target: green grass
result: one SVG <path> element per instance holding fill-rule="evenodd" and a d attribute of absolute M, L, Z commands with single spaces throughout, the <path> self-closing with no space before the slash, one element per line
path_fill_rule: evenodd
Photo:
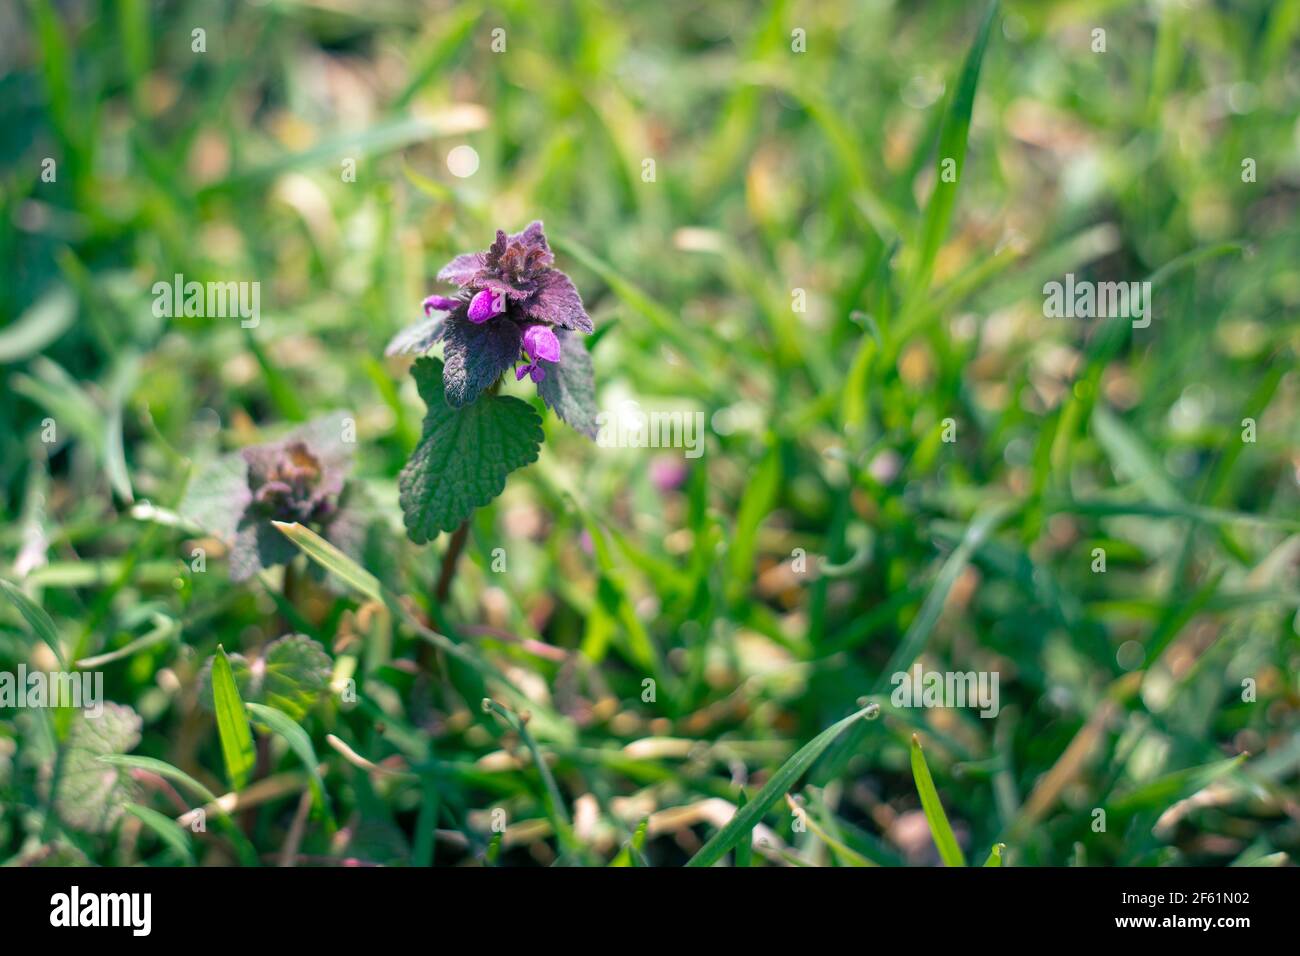
<path fill-rule="evenodd" d="M 68 5 L 32 0 L 8 15 L 18 28 L 0 84 L 0 250 L 0 672 L 71 665 L 103 673 L 104 696 L 140 717 L 139 742 L 92 757 L 119 774 L 121 801 L 87 826 L 66 813 L 83 759 L 71 711 L 0 707 L 0 862 L 56 856 L 105 865 L 351 860 L 398 865 L 1146 865 L 1279 863 L 1297 854 L 1300 538 L 1298 3 L 795 2 L 643 5 L 577 0 L 548 16 L 535 4 Z M 405 361 L 381 357 L 389 336 L 415 320 L 441 263 L 539 217 L 598 327 L 590 342 L 601 407 L 704 413 L 705 452 L 597 447 L 545 412 L 542 454 L 473 518 L 447 601 L 435 599 L 447 534 L 420 548 L 404 536 L 396 481 L 425 415 Z M 302 552 L 292 569 L 233 585 L 221 546 L 177 514 L 189 482 L 212 458 L 342 408 L 357 422 L 357 477 L 376 515 L 358 561 L 297 524 L 279 528 Z M 320 643 L 331 664 L 302 719 L 269 706 L 223 662 L 295 631 Z M 1069 274 L 1092 281 L 1152 281 L 1152 325 L 1044 318 L 1044 284 Z M 890 677 L 919 663 L 925 671 L 998 673 L 1001 712 L 895 707 Z M 155 315 L 153 283 L 259 281 L 262 321 Z M 169 824 L 235 790 L 206 832 Z M 451 176 L 446 153 L 467 143 L 481 159 L 473 177 Z M 533 387 L 509 382 L 503 392 L 536 404 Z"/>

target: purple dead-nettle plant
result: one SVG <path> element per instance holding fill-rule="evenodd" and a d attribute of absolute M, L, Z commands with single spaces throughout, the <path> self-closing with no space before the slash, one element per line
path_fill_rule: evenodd
<path fill-rule="evenodd" d="M 298 553 L 297 547 L 274 528 L 273 521 L 294 522 L 307 526 L 349 554 L 357 555 L 364 540 L 366 518 L 359 501 L 359 490 L 349 481 L 354 443 L 343 440 L 349 420 L 341 413 L 315 420 L 278 441 L 251 446 L 217 459 L 193 477 L 179 511 L 185 518 L 222 540 L 230 549 L 231 579 L 242 582 L 266 568 L 290 563 Z"/>
<path fill-rule="evenodd" d="M 504 377 L 513 370 L 515 380 L 535 382 L 540 398 L 559 418 L 592 439 L 596 433 L 595 391 L 591 360 L 581 337 L 594 331 L 577 289 L 567 275 L 553 267 L 554 257 L 540 222 L 512 235 L 499 231 L 487 251 L 458 255 L 439 272 L 438 279 L 459 287 L 453 295 L 431 294 L 423 304 L 427 319 L 399 333 L 388 346 L 388 354 L 424 354 L 441 342 L 445 359 L 420 358 L 412 371 L 428 410 L 420 443 L 399 479 L 400 498 L 410 537 L 419 544 L 459 527 L 477 509 L 502 492 L 507 473 L 536 459 L 542 438 L 540 417 L 527 402 L 497 394 Z"/>

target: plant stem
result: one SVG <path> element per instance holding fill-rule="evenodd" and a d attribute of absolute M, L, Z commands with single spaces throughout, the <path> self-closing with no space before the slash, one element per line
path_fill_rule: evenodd
<path fill-rule="evenodd" d="M 299 585 L 297 568 L 298 556 L 284 565 L 281 592 L 285 602 L 292 607 L 297 608 Z M 284 613 L 278 615 L 280 623 L 280 634 L 291 633 L 294 629 L 293 621 Z"/>
<path fill-rule="evenodd" d="M 444 554 L 442 561 L 439 578 L 435 590 L 435 600 L 439 608 L 447 601 L 459 558 L 467 541 L 470 526 L 468 518 L 457 529 L 452 535 L 447 550 Z"/>
<path fill-rule="evenodd" d="M 434 621 L 441 620 L 442 610 L 449 596 L 459 558 L 467 541 L 470 526 L 468 518 L 453 533 L 442 559 L 438 580 L 435 586 L 431 614 Z M 418 658 L 420 665 L 424 670 L 432 672 L 437 655 L 434 646 L 426 643 L 419 649 Z"/>

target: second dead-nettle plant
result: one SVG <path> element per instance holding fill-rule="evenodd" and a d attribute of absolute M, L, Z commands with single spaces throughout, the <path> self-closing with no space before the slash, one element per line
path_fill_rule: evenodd
<path fill-rule="evenodd" d="M 230 576 L 241 582 L 270 567 L 289 564 L 298 554 L 297 548 L 274 527 L 274 522 L 296 522 L 311 528 L 348 554 L 358 556 L 365 535 L 368 512 L 357 484 L 348 480 L 355 446 L 350 437 L 354 428 L 351 416 L 341 412 L 319 417 L 277 441 L 250 446 L 219 458 L 197 471 L 178 510 L 189 522 L 221 539 L 230 550 Z M 311 573 L 321 575 L 314 564 Z"/>
<path fill-rule="evenodd" d="M 577 289 L 567 275 L 552 266 L 554 258 L 539 220 L 515 235 L 499 231 L 487 251 L 458 255 L 439 272 L 438 279 L 459 286 L 455 295 L 431 295 L 423 302 L 427 319 L 397 334 L 388 346 L 387 354 L 425 354 L 441 341 L 445 359 L 421 357 L 411 371 L 427 408 L 421 439 L 399 478 L 400 501 L 409 537 L 418 544 L 460 527 L 474 511 L 502 493 L 507 474 L 537 459 L 543 436 L 540 416 L 527 401 L 497 394 L 502 379 L 513 370 L 515 381 L 533 381 L 543 402 L 568 424 L 592 439 L 597 434 L 592 362 L 581 337 L 594 331 Z"/>

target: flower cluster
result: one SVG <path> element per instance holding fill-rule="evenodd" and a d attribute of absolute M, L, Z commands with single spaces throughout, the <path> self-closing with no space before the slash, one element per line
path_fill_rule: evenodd
<path fill-rule="evenodd" d="M 576 334 L 590 334 L 594 329 L 577 289 L 566 274 L 553 267 L 554 257 L 539 220 L 517 234 L 499 232 L 487 251 L 458 255 L 439 272 L 438 279 L 459 286 L 454 297 L 435 293 L 423 301 L 426 320 L 401 332 L 388 346 L 388 354 L 425 353 L 441 340 L 445 348 L 444 384 L 447 403 L 454 409 L 470 403 L 514 366 L 516 381 L 528 377 L 537 385 L 544 401 L 566 421 L 589 433 L 585 417 L 575 414 L 571 395 L 594 392 L 589 358 Z"/>

